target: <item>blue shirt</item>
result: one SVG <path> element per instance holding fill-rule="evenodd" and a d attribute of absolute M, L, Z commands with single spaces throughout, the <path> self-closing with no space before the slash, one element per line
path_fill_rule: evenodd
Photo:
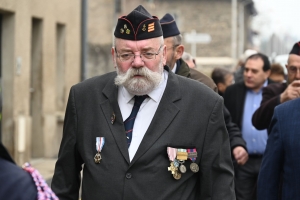
<path fill-rule="evenodd" d="M 257 130 L 252 124 L 252 116 L 253 114 L 257 109 L 260 105 L 262 98 L 262 88 L 264 87 L 268 84 L 266 80 L 263 86 L 258 92 L 255 92 L 249 89 L 247 91 L 245 100 L 243 116 L 242 125 L 242 135 L 247 144 L 248 153 L 251 155 L 252 154 L 263 154 L 265 150 L 268 136 L 267 134 L 267 130 L 266 129 L 262 130 Z"/>

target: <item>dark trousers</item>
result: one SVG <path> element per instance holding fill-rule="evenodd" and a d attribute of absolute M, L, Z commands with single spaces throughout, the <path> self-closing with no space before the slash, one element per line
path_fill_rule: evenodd
<path fill-rule="evenodd" d="M 262 160 L 262 156 L 251 156 L 250 154 L 248 161 L 242 166 L 235 164 L 235 185 L 236 199 L 239 200 L 255 200 L 257 199 L 256 194 L 257 181 L 260 168 Z"/>

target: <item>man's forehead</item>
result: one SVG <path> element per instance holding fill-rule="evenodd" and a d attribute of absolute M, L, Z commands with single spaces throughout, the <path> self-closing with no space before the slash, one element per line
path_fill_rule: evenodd
<path fill-rule="evenodd" d="M 173 43 L 173 37 L 167 37 L 169 38 L 164 38 L 164 42 L 165 44 L 169 44 Z"/>
<path fill-rule="evenodd" d="M 288 61 L 288 65 L 300 66 L 300 55 L 292 54 L 290 54 L 289 57 Z"/>
<path fill-rule="evenodd" d="M 262 68 L 264 64 L 263 60 L 259 57 L 255 57 L 255 58 L 248 59 L 245 64 L 245 67 L 248 68 Z"/>

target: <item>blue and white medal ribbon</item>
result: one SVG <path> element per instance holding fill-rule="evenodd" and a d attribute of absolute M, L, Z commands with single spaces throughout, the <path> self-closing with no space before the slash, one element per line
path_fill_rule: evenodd
<path fill-rule="evenodd" d="M 96 150 L 97 152 L 95 156 L 94 157 L 95 162 L 96 164 L 100 163 L 100 162 L 102 158 L 100 154 L 100 151 L 101 153 L 103 147 L 105 143 L 105 138 L 103 137 L 96 137 Z"/>

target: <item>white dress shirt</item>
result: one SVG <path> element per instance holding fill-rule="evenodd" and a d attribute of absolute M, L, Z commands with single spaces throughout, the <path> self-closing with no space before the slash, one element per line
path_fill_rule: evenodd
<path fill-rule="evenodd" d="M 175 73 L 177 68 L 177 64 L 176 61 L 172 70 L 173 73 Z"/>
<path fill-rule="evenodd" d="M 135 120 L 133 129 L 132 134 L 132 140 L 129 149 L 128 148 L 130 161 L 132 160 L 151 122 L 157 109 L 163 94 L 166 87 L 168 77 L 168 73 L 164 70 L 162 74 L 162 79 L 160 83 L 153 91 L 148 94 L 149 98 L 146 98 L 141 105 Z M 131 113 L 134 103 L 134 95 L 128 92 L 125 87 L 122 86 L 118 88 L 118 102 L 121 112 L 123 120 L 124 122 L 128 118 Z M 124 137 L 126 137 L 126 133 L 124 131 Z"/>

